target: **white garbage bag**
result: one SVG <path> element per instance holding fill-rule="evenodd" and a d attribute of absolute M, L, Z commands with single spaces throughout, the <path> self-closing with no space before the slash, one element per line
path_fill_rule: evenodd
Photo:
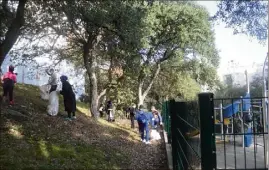
<path fill-rule="evenodd" d="M 156 131 L 158 130 L 153 129 L 151 132 L 151 139 L 154 140 L 160 140 L 161 138 L 160 134 Z"/>
<path fill-rule="evenodd" d="M 48 85 L 43 85 L 39 87 L 40 91 L 40 95 L 43 100 L 49 100 L 49 90 L 50 86 Z"/>
<path fill-rule="evenodd" d="M 59 98 L 57 92 L 58 91 L 54 91 L 50 93 L 49 96 L 49 104 L 47 108 L 47 110 L 48 114 L 52 116 L 56 116 L 58 114 L 59 108 Z"/>

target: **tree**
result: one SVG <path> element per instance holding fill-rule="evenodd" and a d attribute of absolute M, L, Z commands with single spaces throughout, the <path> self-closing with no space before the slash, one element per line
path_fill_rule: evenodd
<path fill-rule="evenodd" d="M 98 106 L 100 98 L 107 92 L 107 86 L 103 86 L 103 90 L 98 90 L 98 75 L 99 69 L 103 69 L 98 62 L 98 58 L 102 61 L 106 55 L 110 45 L 113 45 L 119 47 L 116 49 L 123 49 L 129 47 L 135 46 L 135 44 L 140 41 L 140 37 L 139 31 L 141 23 L 141 18 L 143 15 L 143 9 L 138 6 L 128 2 L 118 0 L 114 1 L 88 1 L 82 0 L 76 1 L 67 0 L 53 3 L 54 10 L 59 12 L 59 15 L 64 14 L 67 18 L 60 22 L 62 31 L 66 37 L 67 42 L 67 46 L 61 50 L 61 55 L 68 56 L 69 59 L 77 60 L 78 62 L 83 64 L 89 79 L 90 87 L 90 107 L 92 114 L 96 117 L 98 117 Z M 106 64 L 107 60 L 104 61 Z"/>
<path fill-rule="evenodd" d="M 223 21 L 229 27 L 233 28 L 235 34 L 242 33 L 255 37 L 262 42 L 264 42 L 267 38 L 267 22 L 268 22 L 267 18 L 268 14 L 267 10 L 267 1 L 244 1 L 240 0 L 236 1 L 227 0 L 223 0 L 219 2 L 218 6 L 218 10 L 213 19 L 220 21 Z"/>
<path fill-rule="evenodd" d="M 19 0 L 17 8 L 15 7 L 17 2 L 5 0 L 2 0 L 1 2 L 0 15 L 1 19 L 0 32 L 0 66 L 1 66 L 5 58 L 5 57 L 11 49 L 17 40 L 20 35 L 21 31 L 21 27 L 24 25 L 25 19 L 24 20 L 25 13 L 25 9 L 27 0 Z"/>
<path fill-rule="evenodd" d="M 161 64 L 172 58 L 176 58 L 180 65 L 183 63 L 188 63 L 189 67 L 194 70 L 188 71 L 194 73 L 203 72 L 207 69 L 212 71 L 212 76 L 215 77 L 216 67 L 218 66 L 219 58 L 214 42 L 214 35 L 211 29 L 211 25 L 209 22 L 209 15 L 205 9 L 191 3 L 180 2 L 176 3 L 169 2 L 165 3 L 154 2 L 149 8 L 148 14 L 145 19 L 147 26 L 144 30 L 148 36 L 144 38 L 144 43 L 142 47 L 138 49 L 139 53 L 134 70 L 134 72 L 139 73 L 137 77 L 138 87 L 137 91 L 138 95 L 137 105 L 143 104 L 144 101 L 160 72 L 161 68 Z M 192 74 L 192 76 L 196 75 L 195 80 L 201 82 L 205 83 L 206 74 Z"/>

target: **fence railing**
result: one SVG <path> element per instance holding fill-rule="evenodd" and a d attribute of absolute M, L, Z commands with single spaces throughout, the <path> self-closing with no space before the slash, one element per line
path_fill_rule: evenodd
<path fill-rule="evenodd" d="M 266 107 L 265 98 L 255 98 L 223 99 L 214 99 L 213 93 L 202 93 L 198 95 L 198 101 L 190 102 L 177 102 L 174 100 L 164 102 L 162 112 L 164 123 L 164 128 L 167 132 L 172 147 L 173 165 L 173 170 L 201 169 L 205 170 L 226 169 L 257 169 L 261 170 L 266 169 L 267 147 L 266 137 L 268 134 L 267 125 L 268 123 L 264 116 L 265 115 L 264 108 Z"/>
<path fill-rule="evenodd" d="M 164 119 L 164 125 L 165 129 L 171 130 L 171 140 L 173 160 L 173 169 L 176 170 L 195 169 L 200 167 L 201 160 L 200 157 L 200 143 L 199 132 L 200 134 L 199 125 L 198 102 L 176 102 L 173 100 L 164 103 L 163 108 L 163 116 L 168 118 Z M 167 123 L 171 124 L 171 128 L 168 124 Z"/>
<path fill-rule="evenodd" d="M 169 107 L 169 101 L 165 101 L 164 103 L 163 101 L 162 110 L 162 115 L 164 127 L 164 129 L 167 133 L 168 142 L 170 145 L 171 141 L 171 119 Z"/>

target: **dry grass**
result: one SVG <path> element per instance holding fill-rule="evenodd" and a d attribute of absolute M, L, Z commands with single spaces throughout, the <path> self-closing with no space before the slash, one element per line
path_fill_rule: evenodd
<path fill-rule="evenodd" d="M 89 117 L 87 106 L 78 102 L 78 107 L 77 120 L 68 122 L 62 118 L 67 115 L 63 111 L 62 105 L 59 115 L 55 117 L 46 116 L 46 108 L 47 102 L 40 99 L 38 88 L 27 85 L 17 85 L 15 92 L 15 106 L 11 107 L 6 106 L 2 109 L 0 130 L 1 134 L 0 161 L 0 169 L 166 169 L 166 160 L 164 146 L 161 142 L 156 142 L 151 145 L 146 145 L 140 142 L 137 130 L 130 129 L 129 121 L 123 120 L 110 123 L 103 119 L 95 120 Z"/>

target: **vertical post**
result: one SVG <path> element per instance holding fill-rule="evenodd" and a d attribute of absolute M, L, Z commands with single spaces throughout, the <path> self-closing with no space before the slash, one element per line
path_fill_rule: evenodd
<path fill-rule="evenodd" d="M 223 138 L 223 133 L 224 135 L 223 127 L 224 129 L 223 124 L 223 120 L 224 122 L 223 115 L 223 110 L 222 106 L 223 108 L 222 104 L 221 102 L 219 108 L 220 106 L 220 117 L 221 125 L 220 123 L 221 127 L 221 141 Z"/>
<path fill-rule="evenodd" d="M 269 168 L 268 158 L 269 154 L 268 156 L 269 142 L 269 136 L 268 128 L 269 118 L 268 109 L 268 105 L 266 106 L 267 108 L 267 121 L 265 125 L 264 123 L 264 127 L 268 127 L 266 129 L 268 130 L 265 132 L 268 132 L 267 135 L 267 152 L 266 156 L 267 168 Z M 269 51 L 267 51 L 268 63 L 267 61 L 268 66 L 267 69 L 268 67 L 267 72 L 268 70 L 267 78 L 269 83 Z M 267 23 L 268 21 L 267 25 L 269 29 L 269 0 L 268 1 L 268 7 L 267 12 L 268 10 L 267 16 L 268 14 Z M 267 45 L 268 45 L 267 50 L 269 49 L 269 45 L 268 30 L 267 33 L 267 42 L 268 40 Z M 267 92 L 267 97 L 268 97 L 267 101 L 269 102 L 269 98 L 268 91 Z"/>
<path fill-rule="evenodd" d="M 265 126 L 263 126 L 264 128 L 264 132 L 267 132 L 267 113 L 268 109 L 266 103 L 266 99 L 267 101 L 266 97 L 268 96 L 267 93 L 266 77 L 265 75 L 266 73 L 265 74 L 266 63 L 268 60 L 268 52 L 264 61 L 263 70 L 263 98 L 264 96 L 262 104 L 263 115 L 263 119 L 261 119 L 261 121 L 263 120 L 262 124 Z M 268 157 L 267 154 L 267 149 L 268 147 L 266 143 L 265 146 L 265 156 Z M 266 141 L 268 141 L 268 136 L 266 136 Z M 268 162 L 267 158 L 266 157 L 266 162 Z M 268 63 L 269 65 L 269 62 Z"/>
<path fill-rule="evenodd" d="M 247 93 L 250 93 L 250 87 L 249 83 L 248 74 L 247 70 L 245 70 L 246 80 L 247 89 Z"/>
<path fill-rule="evenodd" d="M 178 125 L 175 121 L 176 113 L 175 107 L 176 103 L 175 105 L 175 100 L 170 100 L 169 103 L 170 112 L 171 120 L 171 128 L 172 144 L 172 149 L 173 165 L 173 170 L 180 170 L 182 166 L 178 165 L 180 164 L 180 160 L 178 160 L 178 152 L 176 147 L 177 143 L 176 128 L 177 130 Z"/>
<path fill-rule="evenodd" d="M 215 120 L 214 113 L 214 106 L 213 97 L 214 97 L 213 93 L 201 93 L 198 95 L 199 99 L 200 119 L 200 130 L 201 150 L 201 166 L 202 170 L 211 170 L 216 169 L 216 154 L 215 135 L 215 130 L 214 125 L 215 127 L 214 120 Z"/>
<path fill-rule="evenodd" d="M 241 102 L 239 106 L 240 108 L 240 118 L 239 118 L 241 122 L 241 133 L 244 134 L 245 133 L 244 126 L 244 122 L 243 118 L 244 120 L 243 106 L 243 98 L 242 100 L 243 96 L 240 96 L 241 100 Z M 242 147 L 246 146 L 243 144 L 245 144 L 244 137 L 246 135 L 242 135 Z"/>

